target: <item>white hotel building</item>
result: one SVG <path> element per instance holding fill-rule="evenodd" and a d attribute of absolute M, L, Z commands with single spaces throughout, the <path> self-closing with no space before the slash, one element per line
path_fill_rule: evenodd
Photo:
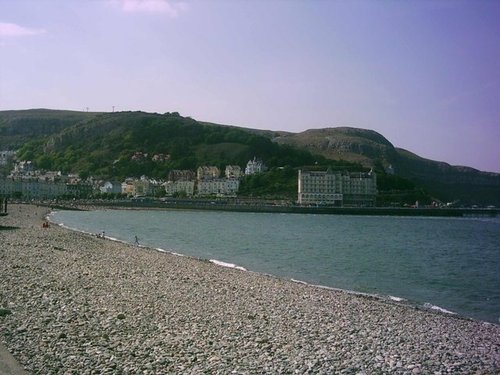
<path fill-rule="evenodd" d="M 370 207 L 375 205 L 375 198 L 377 193 L 376 184 L 376 175 L 371 171 L 368 173 L 331 171 L 330 169 L 326 171 L 305 171 L 299 170 L 298 179 L 298 203 L 302 205 L 349 206 L 366 206 Z"/>

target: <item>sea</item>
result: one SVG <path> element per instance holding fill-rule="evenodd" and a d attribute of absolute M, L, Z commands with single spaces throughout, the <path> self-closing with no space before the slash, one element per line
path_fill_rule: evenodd
<path fill-rule="evenodd" d="M 500 323 L 500 218 L 462 218 L 328 215 L 232 212 L 185 210 L 98 210 L 94 211 L 54 211 L 49 220 L 66 227 L 91 234 L 105 233 L 106 238 L 135 244 L 137 238 L 139 246 L 149 247 L 153 251 L 164 251 L 211 261 L 219 265 L 271 275 L 313 285 L 375 295 L 391 300 L 498 324 Z"/>

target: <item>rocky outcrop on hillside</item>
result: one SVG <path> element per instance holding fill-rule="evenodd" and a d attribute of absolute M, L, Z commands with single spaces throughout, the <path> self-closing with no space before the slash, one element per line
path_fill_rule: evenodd
<path fill-rule="evenodd" d="M 385 138 L 375 131 L 345 127 L 339 128 L 312 129 L 301 133 L 294 134 L 292 133 L 284 134 L 274 139 L 277 143 L 290 145 L 308 150 L 334 160 L 344 160 L 358 162 L 367 167 L 373 167 L 376 161 L 382 162 L 385 167 L 391 164 L 397 156 L 394 146 Z"/>
<path fill-rule="evenodd" d="M 406 150 L 394 147 L 387 139 L 375 131 L 369 130 L 345 127 L 337 128 L 313 129 L 300 133 L 284 133 L 274 139 L 276 143 L 285 144 L 308 150 L 313 153 L 319 154 L 333 160 L 343 160 L 361 163 L 364 167 L 386 169 L 390 166 L 397 175 L 407 178 L 419 185 L 425 187 L 431 193 L 443 200 L 452 201 L 459 201 L 463 204 L 491 204 L 500 205 L 500 174 L 480 171 L 472 168 L 461 166 L 452 166 L 444 162 L 440 162 L 422 158 Z"/>

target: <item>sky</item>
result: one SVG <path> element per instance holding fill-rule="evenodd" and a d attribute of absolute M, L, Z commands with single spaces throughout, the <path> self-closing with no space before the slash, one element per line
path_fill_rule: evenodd
<path fill-rule="evenodd" d="M 198 120 L 259 129 L 299 132 L 309 129 L 344 126 L 376 130 L 394 145 L 430 159 L 500 173 L 500 1 L 490 0 L 411 1 L 259 0 L 210 0 L 188 1 L 160 0 L 0 0 L 0 110 L 39 108 L 99 111 L 120 111 L 137 110 L 162 113 L 175 111 Z"/>

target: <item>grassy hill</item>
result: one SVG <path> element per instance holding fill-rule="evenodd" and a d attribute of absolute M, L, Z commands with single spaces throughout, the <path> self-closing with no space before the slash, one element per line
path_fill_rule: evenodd
<path fill-rule="evenodd" d="M 60 111 L 44 109 L 32 109 L 24 110 L 0 111 L 0 150 L 15 150 L 21 147 L 27 142 L 33 139 L 58 133 L 68 127 L 80 122 L 96 117 L 99 113 L 88 112 L 66 111 Z"/>
<path fill-rule="evenodd" d="M 296 168 L 305 168 L 360 170 L 373 167 L 377 172 L 380 202 L 413 202 L 418 199 L 425 202 L 434 198 L 445 202 L 459 200 L 464 204 L 500 204 L 500 175 L 463 167 L 455 167 L 445 163 L 424 159 L 408 151 L 395 147 L 383 136 L 373 131 L 353 128 L 331 128 L 310 130 L 300 133 L 279 132 L 244 128 L 197 121 L 174 112 L 162 114 L 137 112 L 95 113 L 36 109 L 21 111 L 0 111 L 0 150 L 18 149 L 18 159 L 33 160 L 38 168 L 78 173 L 84 177 L 90 175 L 100 178 L 120 179 L 144 175 L 157 178 L 165 178 L 171 169 L 194 169 L 202 165 L 215 165 L 223 168 L 230 163 L 244 167 L 253 156 L 263 159 L 271 170 L 267 175 L 256 178 L 247 178 L 242 183 L 242 192 L 249 195 L 296 195 Z M 145 158 L 133 160 L 132 156 L 139 152 L 149 155 Z M 157 161 L 151 160 L 154 154 L 166 155 L 165 159 Z M 395 175 L 385 173 L 389 166 L 393 167 Z"/>
<path fill-rule="evenodd" d="M 72 172 L 106 178 L 122 178 L 144 174 L 151 177 L 164 178 L 171 169 L 194 169 L 202 165 L 215 165 L 223 168 L 228 164 L 245 166 L 248 160 L 255 156 L 264 160 L 269 167 L 337 164 L 321 156 L 313 156 L 310 152 L 275 143 L 269 138 L 254 132 L 235 127 L 219 126 L 212 124 L 202 123 L 190 118 L 183 117 L 176 113 L 157 114 L 140 112 L 121 112 L 115 113 L 96 114 L 79 121 L 72 125 L 63 127 L 60 131 L 33 138 L 25 143 L 19 150 L 18 157 L 25 160 L 33 160 L 38 168 Z M 152 161 L 153 154 L 169 155 L 166 160 Z M 132 156 L 138 152 L 149 155 L 141 160 L 133 160 Z"/>

